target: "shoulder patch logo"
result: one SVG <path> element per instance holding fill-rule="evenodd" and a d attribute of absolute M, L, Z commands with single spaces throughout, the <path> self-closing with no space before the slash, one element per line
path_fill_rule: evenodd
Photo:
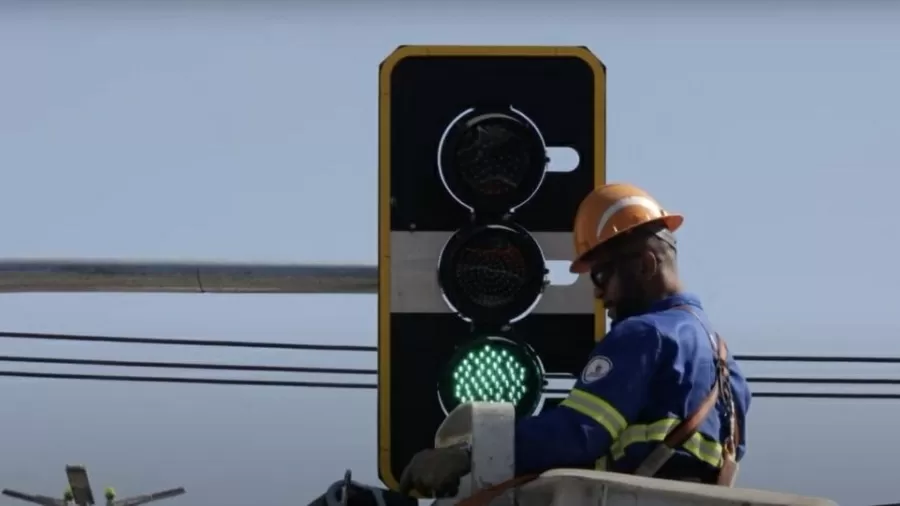
<path fill-rule="evenodd" d="M 604 356 L 595 356 L 586 366 L 581 375 L 581 381 L 585 384 L 589 384 L 597 381 L 607 376 L 613 368 L 613 364 L 611 360 Z"/>

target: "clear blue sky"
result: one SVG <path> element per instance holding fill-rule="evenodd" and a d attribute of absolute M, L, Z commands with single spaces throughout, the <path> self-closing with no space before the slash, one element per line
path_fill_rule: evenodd
<path fill-rule="evenodd" d="M 215 7 L 213 2 L 154 9 L 137 3 L 7 2 L 0 5 L 0 191 L 1 257 L 106 257 L 374 263 L 376 256 L 376 80 L 378 63 L 397 45 L 415 43 L 573 44 L 590 46 L 608 65 L 609 179 L 636 182 L 688 217 L 681 235 L 683 273 L 689 288 L 703 297 L 718 327 L 738 353 L 900 354 L 895 292 L 900 276 L 893 254 L 900 243 L 890 219 L 896 214 L 900 127 L 900 7 L 884 2 L 738 2 L 602 4 L 598 2 L 496 4 L 419 2 L 411 11 L 396 3 L 264 3 Z M 176 504 L 303 504 L 351 466 L 360 479 L 375 481 L 375 393 L 328 390 L 117 384 L 1 379 L 0 486 L 55 493 L 62 489 L 64 463 L 86 463 L 97 488 L 111 484 L 125 494 L 185 484 L 190 494 Z M 0 329 L 368 344 L 375 343 L 375 298 L 370 296 L 3 295 L 0 299 Z M 899 500 L 889 435 L 900 413 L 899 403 L 756 400 L 742 485 L 828 496 L 850 505 Z M 0 340 L 0 354 L 374 367 L 375 356 L 71 345 Z M 891 375 L 890 368 L 749 366 L 750 374 Z M 833 448 L 823 441 L 841 432 Z"/>

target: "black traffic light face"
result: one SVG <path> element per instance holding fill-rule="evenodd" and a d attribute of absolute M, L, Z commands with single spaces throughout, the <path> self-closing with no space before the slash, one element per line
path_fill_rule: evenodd
<path fill-rule="evenodd" d="M 398 476 L 415 453 L 432 445 L 435 431 L 448 412 L 460 404 L 473 401 L 514 403 L 517 416 L 532 415 L 553 402 L 543 394 L 547 375 L 579 372 L 606 322 L 592 298 L 589 279 L 563 287 L 548 286 L 548 261 L 572 259 L 571 227 L 580 199 L 605 180 L 605 69 L 585 48 L 404 46 L 395 51 L 381 66 L 379 117 L 379 473 L 386 486 L 396 489 Z M 563 173 L 548 171 L 549 149 L 568 147 L 578 152 L 578 167 Z"/>

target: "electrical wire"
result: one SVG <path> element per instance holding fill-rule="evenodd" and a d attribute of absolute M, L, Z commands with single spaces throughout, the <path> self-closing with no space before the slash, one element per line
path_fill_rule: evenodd
<path fill-rule="evenodd" d="M 359 375 L 377 376 L 377 369 L 281 366 L 207 363 L 116 360 L 18 356 L 8 356 L 0 355 L 0 362 L 21 363 L 33 363 L 111 367 L 158 368 L 167 369 L 241 371 L 254 372 L 276 372 L 322 374 Z M 753 383 L 778 384 L 816 384 L 839 385 L 900 385 L 900 379 L 884 378 L 809 378 L 787 377 L 748 377 L 747 381 Z M 548 379 L 573 379 L 572 375 L 556 373 L 548 375 Z"/>
<path fill-rule="evenodd" d="M 107 342 L 111 343 L 186 346 L 223 347 L 302 350 L 307 351 L 351 352 L 377 352 L 377 346 L 312 344 L 306 343 L 267 342 L 236 340 L 175 339 L 167 338 L 150 338 L 47 333 L 13 332 L 0 332 L 0 338 L 94 342 Z M 900 364 L 900 357 L 846 356 L 769 355 L 735 355 L 736 360 L 744 362 L 784 362 L 817 363 L 865 363 Z"/>
<path fill-rule="evenodd" d="M 156 368 L 190 370 L 219 370 L 257 372 L 275 372 L 374 376 L 378 373 L 375 369 L 280 366 L 203 363 L 111 360 L 15 356 L 0 356 L 0 362 L 117 367 Z M 280 349 L 311 351 L 374 352 L 377 348 L 372 346 L 219 340 L 150 338 L 111 336 L 11 332 L 0 332 L 0 338 L 74 341 L 79 342 L 104 342 L 132 344 Z M 311 388 L 376 389 L 376 383 L 366 383 L 208 378 L 184 378 L 160 376 L 146 376 L 9 371 L 0 371 L 0 377 L 109 381 L 222 385 L 277 386 Z M 890 357 L 806 356 L 784 355 L 737 355 L 738 361 L 777 362 L 888 363 L 900 363 L 900 358 Z M 749 377 L 748 381 L 753 383 L 774 384 L 875 385 L 900 385 L 900 379 L 880 378 L 827 378 Z M 900 399 L 900 394 L 817 392 L 756 392 L 753 397 L 784 398 L 871 399 Z M 552 373 L 547 375 L 548 379 L 574 379 L 570 374 Z M 546 389 L 545 394 L 564 395 L 568 393 L 568 389 Z"/>
<path fill-rule="evenodd" d="M 192 384 L 246 386 L 270 386 L 310 388 L 359 389 L 373 390 L 377 388 L 377 384 L 371 383 L 317 382 L 298 381 L 252 380 L 216 378 L 186 378 L 151 376 L 52 373 L 17 371 L 0 371 L 0 377 L 7 377 L 76 380 L 151 383 Z M 816 399 L 843 399 L 900 400 L 900 394 L 833 393 L 803 392 L 754 392 L 754 398 L 786 398 L 795 399 L 799 398 Z M 564 395 L 568 394 L 568 389 L 547 389 L 544 394 L 553 395 Z"/>
<path fill-rule="evenodd" d="M 735 360 L 742 362 L 788 362 L 811 363 L 858 363 L 881 364 L 900 364 L 900 357 L 847 356 L 816 356 L 794 355 L 735 355 Z"/>

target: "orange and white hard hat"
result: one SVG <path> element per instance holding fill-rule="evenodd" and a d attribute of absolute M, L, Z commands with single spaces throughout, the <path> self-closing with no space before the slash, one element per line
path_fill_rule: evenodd
<path fill-rule="evenodd" d="M 683 216 L 666 212 L 654 198 L 638 187 L 628 184 L 608 184 L 596 188 L 584 198 L 577 211 L 573 228 L 576 258 L 570 265 L 570 273 L 584 273 L 590 271 L 591 265 L 586 259 L 591 252 L 614 237 L 640 226 L 657 222 L 665 226 L 668 230 L 673 232 L 681 226 L 684 220 Z"/>

